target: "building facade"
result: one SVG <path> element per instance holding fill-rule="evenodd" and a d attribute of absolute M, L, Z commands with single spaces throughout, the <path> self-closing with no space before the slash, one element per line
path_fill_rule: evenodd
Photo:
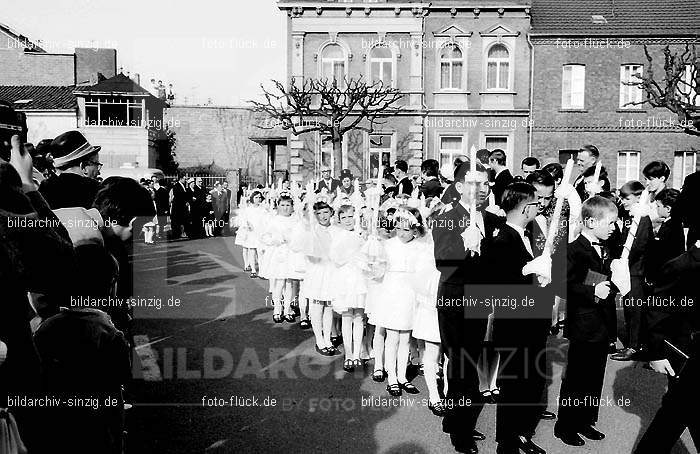
<path fill-rule="evenodd" d="M 279 1 L 279 8 L 288 15 L 287 80 L 294 78 L 335 79 L 363 77 L 369 83 L 379 80 L 401 91 L 400 113 L 387 119 L 371 133 L 351 130 L 343 139 L 343 166 L 362 178 L 375 177 L 382 166 L 391 166 L 397 158 L 407 161 L 413 172 L 418 172 L 423 159 L 434 158 L 442 164 L 451 163 L 457 155 L 468 155 L 470 148 L 501 148 L 507 152 L 509 167 L 527 154 L 530 75 L 530 49 L 527 39 L 530 25 L 530 8 L 527 2 L 500 1 L 497 5 L 484 6 L 475 2 L 436 0 L 432 2 L 359 1 L 351 2 Z M 292 179 L 303 180 L 317 177 L 320 165 L 333 165 L 332 143 L 315 132 L 289 137 L 289 171 Z"/>
<path fill-rule="evenodd" d="M 559 160 L 563 162 L 584 144 L 595 144 L 599 149 L 613 187 L 618 188 L 627 181 L 643 179 L 642 169 L 649 161 L 662 160 L 673 170 L 669 183 L 679 189 L 685 176 L 697 169 L 698 138 L 684 133 L 675 115 L 662 107 L 655 109 L 646 104 L 636 104 L 646 99 L 642 90 L 624 83 L 638 79 L 634 76 L 648 70 L 645 45 L 653 60 L 653 71 L 657 82 L 664 77 L 664 47 L 668 44 L 673 52 L 684 50 L 686 44 L 700 44 L 697 33 L 700 29 L 700 3 L 679 1 L 657 2 L 646 1 L 586 2 L 570 0 L 533 0 L 533 14 L 531 40 L 533 45 L 533 100 L 531 109 L 532 131 L 531 153 L 544 162 Z"/>

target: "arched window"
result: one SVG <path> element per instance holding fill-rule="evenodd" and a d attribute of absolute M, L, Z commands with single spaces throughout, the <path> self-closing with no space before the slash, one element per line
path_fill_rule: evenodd
<path fill-rule="evenodd" d="M 441 89 L 460 89 L 462 85 L 463 57 L 463 53 L 456 44 L 450 44 L 443 48 L 440 55 L 441 85 Z"/>
<path fill-rule="evenodd" d="M 374 82 L 382 81 L 385 87 L 389 87 L 393 86 L 394 69 L 393 66 L 393 56 L 391 50 L 384 46 L 378 46 L 371 49 L 370 56 L 370 67 L 371 81 Z"/>
<path fill-rule="evenodd" d="M 340 45 L 335 44 L 331 44 L 323 47 L 322 55 L 321 78 L 324 79 L 343 81 L 346 76 L 346 56 L 344 51 Z"/>
<path fill-rule="evenodd" d="M 505 90 L 509 89 L 510 71 L 510 59 L 508 50 L 503 44 L 497 44 L 488 49 L 487 60 L 487 89 L 496 90 Z"/>

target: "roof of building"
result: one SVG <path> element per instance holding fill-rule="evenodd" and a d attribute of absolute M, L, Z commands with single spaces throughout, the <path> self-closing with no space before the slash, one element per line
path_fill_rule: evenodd
<path fill-rule="evenodd" d="M 46 51 L 35 43 L 27 38 L 27 37 L 19 33 L 6 24 L 0 23 L 0 32 L 4 33 L 17 42 L 23 44 L 25 49 L 35 52 L 46 53 Z"/>
<path fill-rule="evenodd" d="M 0 100 L 4 100 L 10 102 L 15 109 L 26 110 L 75 110 L 77 107 L 77 102 L 74 94 L 75 86 L 0 86 Z"/>
<path fill-rule="evenodd" d="M 85 86 L 79 87 L 76 91 L 76 93 L 113 93 L 137 95 L 145 95 L 152 96 L 150 92 L 122 73 L 120 73 L 110 78 L 103 80 L 92 86 Z"/>
<path fill-rule="evenodd" d="M 531 25 L 533 35 L 571 35 L 606 36 L 700 36 L 700 1 L 668 0 L 662 2 L 651 0 L 532 0 Z M 591 16 L 603 16 L 595 19 Z"/>

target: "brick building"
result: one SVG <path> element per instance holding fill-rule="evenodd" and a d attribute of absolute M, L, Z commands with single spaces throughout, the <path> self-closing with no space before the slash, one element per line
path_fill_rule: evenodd
<path fill-rule="evenodd" d="M 563 162 L 584 144 L 595 144 L 600 150 L 613 187 L 619 187 L 626 181 L 643 178 L 641 171 L 645 164 L 653 160 L 664 160 L 672 168 L 671 183 L 679 188 L 684 176 L 696 170 L 699 139 L 683 133 L 674 115 L 666 109 L 654 109 L 646 105 L 628 104 L 644 99 L 642 91 L 622 83 L 633 79 L 633 74 L 643 72 L 646 61 L 644 45 L 648 47 L 654 62 L 654 73 L 657 79 L 664 76 L 662 47 L 669 44 L 673 50 L 683 49 L 686 43 L 699 43 L 700 19 L 700 3 L 675 0 L 660 2 L 645 0 L 626 0 L 585 2 L 578 0 L 533 0 L 532 9 L 533 79 L 531 117 L 533 127 L 531 149 L 533 155 L 544 161 L 559 160 Z"/>
<path fill-rule="evenodd" d="M 366 80 L 381 80 L 402 92 L 401 114 L 390 118 L 373 134 L 357 131 L 348 132 L 343 141 L 343 167 L 364 178 L 375 176 L 380 165 L 392 165 L 396 159 L 405 159 L 416 173 L 423 159 L 434 158 L 442 163 L 451 162 L 455 156 L 468 153 L 470 146 L 505 149 L 509 157 L 509 165 L 525 156 L 527 150 L 529 102 L 530 52 L 527 40 L 530 21 L 530 8 L 526 2 L 500 1 L 487 6 L 470 1 L 436 0 L 429 2 L 386 1 L 369 2 L 279 1 L 279 8 L 288 15 L 287 78 L 356 78 L 363 75 Z M 317 134 L 309 133 L 289 139 L 289 170 L 293 179 L 301 180 L 316 177 L 321 164 L 333 165 L 332 144 Z"/>
<path fill-rule="evenodd" d="M 66 131 L 79 129 L 91 143 L 102 146 L 101 159 L 107 168 L 117 168 L 123 165 L 138 162 L 141 167 L 154 167 L 156 162 L 155 141 L 162 132 L 164 103 L 139 85 L 138 74 L 131 78 L 117 72 L 117 54 L 115 49 L 90 48 L 76 48 L 74 53 L 49 53 L 39 45 L 5 25 L 0 24 L 0 99 L 11 103 L 16 110 L 24 112 L 27 116 L 28 142 L 36 143 L 43 139 L 53 138 Z"/>

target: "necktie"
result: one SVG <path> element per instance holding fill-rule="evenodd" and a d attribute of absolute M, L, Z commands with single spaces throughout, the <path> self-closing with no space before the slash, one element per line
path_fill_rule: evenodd
<path fill-rule="evenodd" d="M 607 248 L 605 244 L 600 242 L 593 242 L 592 244 L 593 246 L 597 246 L 599 249 L 600 255 L 602 260 L 604 261 L 607 259 L 608 255 Z"/>

